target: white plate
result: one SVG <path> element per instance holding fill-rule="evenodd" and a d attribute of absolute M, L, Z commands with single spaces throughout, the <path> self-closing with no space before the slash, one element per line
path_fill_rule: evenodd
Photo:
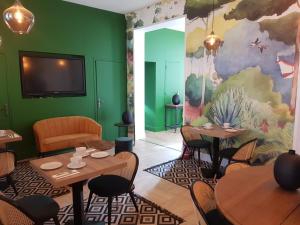
<path fill-rule="evenodd" d="M 233 129 L 226 129 L 225 131 L 233 133 L 233 132 L 237 132 L 239 130 Z"/>
<path fill-rule="evenodd" d="M 203 126 L 204 129 L 213 129 L 213 127 L 207 127 Z"/>
<path fill-rule="evenodd" d="M 91 157 L 96 158 L 103 158 L 109 156 L 110 156 L 110 154 L 104 151 L 100 152 L 96 152 L 91 154 Z"/>
<path fill-rule="evenodd" d="M 86 162 L 82 162 L 78 165 L 74 165 L 70 163 L 66 166 L 70 169 L 78 169 L 82 168 L 86 166 Z"/>
<path fill-rule="evenodd" d="M 63 165 L 61 162 L 55 161 L 53 162 L 51 162 L 45 163 L 41 165 L 40 166 L 41 169 L 44 170 L 53 170 L 59 168 Z"/>

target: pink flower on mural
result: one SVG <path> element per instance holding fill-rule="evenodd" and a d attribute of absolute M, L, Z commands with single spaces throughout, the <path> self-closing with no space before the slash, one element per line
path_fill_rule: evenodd
<path fill-rule="evenodd" d="M 185 101 L 185 117 L 192 121 L 196 119 L 202 115 L 203 107 L 200 106 L 196 107 L 190 105 L 189 101 Z"/>
<path fill-rule="evenodd" d="M 127 59 L 129 64 L 133 64 L 133 55 L 132 51 L 127 51 Z"/>
<path fill-rule="evenodd" d="M 268 133 L 269 129 L 269 125 L 266 119 L 264 119 L 260 125 L 260 130 L 264 132 L 264 133 Z"/>
<path fill-rule="evenodd" d="M 277 126 L 282 129 L 285 127 L 286 123 L 287 122 L 282 121 L 278 121 Z"/>

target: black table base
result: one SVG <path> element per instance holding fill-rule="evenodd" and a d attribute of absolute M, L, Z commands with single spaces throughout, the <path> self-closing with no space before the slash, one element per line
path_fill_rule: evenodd
<path fill-rule="evenodd" d="M 212 165 L 212 169 L 208 169 L 204 168 L 201 169 L 202 175 L 205 178 L 214 178 L 216 174 L 217 175 L 216 178 L 218 178 L 222 175 L 221 174 L 219 170 L 220 165 L 219 164 L 219 153 L 220 143 L 220 139 L 216 137 L 214 137 L 213 140 L 212 157 L 213 158 Z"/>
<path fill-rule="evenodd" d="M 86 221 L 84 211 L 83 191 L 83 187 L 86 182 L 87 181 L 82 181 L 69 185 L 72 187 L 73 205 L 74 220 L 71 220 L 66 223 L 66 225 L 105 225 L 105 222 L 92 222 Z"/>

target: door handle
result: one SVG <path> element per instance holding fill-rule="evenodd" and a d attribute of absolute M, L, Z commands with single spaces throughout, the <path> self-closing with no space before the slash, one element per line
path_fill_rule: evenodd
<path fill-rule="evenodd" d="M 98 98 L 97 101 L 97 107 L 99 110 L 101 106 L 101 102 L 102 103 L 104 102 L 99 99 L 101 98 Z"/>
<path fill-rule="evenodd" d="M 9 109 L 8 104 L 4 104 L 2 108 L 0 108 L 0 111 L 3 112 L 6 117 L 10 116 L 9 115 Z"/>

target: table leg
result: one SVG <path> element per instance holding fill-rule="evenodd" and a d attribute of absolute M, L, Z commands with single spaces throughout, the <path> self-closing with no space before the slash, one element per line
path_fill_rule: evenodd
<path fill-rule="evenodd" d="M 214 174 L 218 174 L 219 170 L 219 151 L 220 139 L 216 137 L 214 137 L 213 140 L 212 157 L 213 162 L 212 163 L 212 169 L 201 169 L 202 175 L 206 178 L 212 178 L 216 175 Z"/>
<path fill-rule="evenodd" d="M 175 108 L 175 134 L 177 132 L 177 128 L 179 123 L 178 122 L 178 110 L 179 109 Z"/>
<path fill-rule="evenodd" d="M 73 206 L 74 220 L 70 221 L 67 222 L 66 225 L 105 225 L 105 223 L 103 222 L 89 222 L 85 221 L 84 209 L 83 194 L 83 186 L 85 183 L 85 181 L 80 181 L 82 182 L 75 183 L 71 185 L 72 189 L 73 202 Z"/>
<path fill-rule="evenodd" d="M 165 108 L 165 127 L 166 131 L 168 127 L 167 124 L 167 108 Z"/>

